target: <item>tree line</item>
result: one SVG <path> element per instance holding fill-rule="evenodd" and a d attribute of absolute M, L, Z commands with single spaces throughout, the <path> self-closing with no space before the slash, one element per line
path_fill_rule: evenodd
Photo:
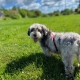
<path fill-rule="evenodd" d="M 66 9 L 61 11 L 57 10 L 53 12 L 49 13 L 44 13 L 46 14 L 43 13 L 39 10 L 29 10 L 18 8 L 20 7 L 13 6 L 12 9 L 5 9 L 4 7 L 0 8 L 0 11 L 1 9 L 4 13 L 4 16 L 7 17 L 11 18 L 12 19 L 26 18 L 27 17 L 32 18 L 41 17 L 54 16 L 65 15 L 69 15 L 74 13 L 77 14 L 77 13 L 80 14 L 80 9 L 76 9 L 74 10 L 70 9 Z"/>

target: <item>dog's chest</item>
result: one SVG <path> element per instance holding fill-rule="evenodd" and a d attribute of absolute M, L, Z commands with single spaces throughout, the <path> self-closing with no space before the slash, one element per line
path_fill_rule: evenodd
<path fill-rule="evenodd" d="M 52 52 L 56 52 L 56 51 L 53 40 L 50 38 L 48 40 L 47 39 L 45 43 L 47 48 Z"/>

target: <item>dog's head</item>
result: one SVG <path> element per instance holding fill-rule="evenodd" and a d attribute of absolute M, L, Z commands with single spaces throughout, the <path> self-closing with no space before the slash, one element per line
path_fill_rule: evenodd
<path fill-rule="evenodd" d="M 46 28 L 46 26 L 41 24 L 35 23 L 36 24 L 32 24 L 28 30 L 28 34 L 34 41 L 35 42 L 40 41 L 44 36 L 48 36 L 48 35 L 50 32 L 48 28 Z"/>

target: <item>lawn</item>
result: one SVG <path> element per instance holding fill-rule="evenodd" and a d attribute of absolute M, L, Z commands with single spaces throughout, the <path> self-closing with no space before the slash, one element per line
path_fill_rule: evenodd
<path fill-rule="evenodd" d="M 35 44 L 30 38 L 27 34 L 28 29 L 31 24 L 35 23 L 39 23 L 44 24 L 50 29 L 53 31 L 60 32 L 68 32 L 70 31 L 80 33 L 80 15 L 71 15 L 67 16 L 63 16 L 49 17 L 40 18 L 42 17 L 36 18 L 30 18 L 15 20 L 0 20 L 0 80 L 70 80 L 66 78 L 64 74 L 64 66 L 61 60 L 61 56 L 59 55 L 53 55 L 53 56 L 49 58 L 50 57 L 45 57 L 38 43 Z M 74 64 L 76 67 L 75 78 L 76 80 L 80 80 L 80 71 L 78 67 L 77 66 L 77 62 L 75 58 Z"/>

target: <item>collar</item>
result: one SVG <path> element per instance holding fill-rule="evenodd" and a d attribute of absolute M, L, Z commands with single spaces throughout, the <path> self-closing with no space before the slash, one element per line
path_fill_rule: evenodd
<path fill-rule="evenodd" d="M 52 38 L 56 51 L 57 53 L 58 51 L 58 50 L 57 46 L 55 42 L 55 34 L 53 33 L 51 34 Z"/>

